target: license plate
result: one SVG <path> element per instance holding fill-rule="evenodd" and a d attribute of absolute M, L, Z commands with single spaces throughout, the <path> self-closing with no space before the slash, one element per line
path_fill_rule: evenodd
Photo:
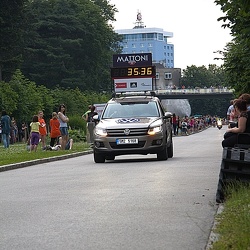
<path fill-rule="evenodd" d="M 138 144 L 138 139 L 133 138 L 131 139 L 117 139 L 116 141 L 117 145 L 124 144 Z"/>

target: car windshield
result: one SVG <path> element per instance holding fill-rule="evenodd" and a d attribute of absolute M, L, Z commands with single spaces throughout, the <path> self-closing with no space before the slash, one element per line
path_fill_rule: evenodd
<path fill-rule="evenodd" d="M 108 104 L 106 108 L 103 113 L 102 117 L 103 119 L 116 118 L 121 118 L 142 117 L 159 117 L 159 113 L 156 102 L 123 102 L 121 103 L 116 103 Z"/>

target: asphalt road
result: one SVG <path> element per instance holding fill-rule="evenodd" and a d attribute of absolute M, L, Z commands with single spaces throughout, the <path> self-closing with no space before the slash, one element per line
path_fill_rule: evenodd
<path fill-rule="evenodd" d="M 89 250 L 153 250 L 188 250 L 205 249 L 210 233 L 218 206 L 215 201 L 218 180 L 222 153 L 221 142 L 224 131 L 216 128 L 210 128 L 202 132 L 191 136 L 174 137 L 174 157 L 165 161 L 156 161 L 156 155 L 141 156 L 135 155 L 117 157 L 115 161 L 110 161 L 103 164 L 94 164 L 92 154 L 41 164 L 0 173 L 0 250 L 33 250 L 37 249 L 70 250 L 80 249 Z"/>

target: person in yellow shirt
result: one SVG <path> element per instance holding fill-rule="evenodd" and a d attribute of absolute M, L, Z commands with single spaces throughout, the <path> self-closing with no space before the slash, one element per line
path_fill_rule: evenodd
<path fill-rule="evenodd" d="M 38 120 L 38 116 L 36 115 L 34 115 L 31 123 L 30 124 L 31 129 L 30 138 L 30 151 L 35 151 L 35 152 L 37 151 L 37 147 L 39 143 L 40 136 L 39 132 L 39 128 L 40 124 Z"/>

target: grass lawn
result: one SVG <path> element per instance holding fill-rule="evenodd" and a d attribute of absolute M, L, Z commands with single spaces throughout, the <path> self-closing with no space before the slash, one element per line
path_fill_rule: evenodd
<path fill-rule="evenodd" d="M 9 149 L 4 149 L 2 143 L 0 146 L 0 166 L 27 161 L 39 159 L 46 158 L 68 154 L 73 153 L 85 151 L 90 149 L 87 143 L 83 142 L 76 142 L 78 143 L 74 143 L 72 149 L 70 150 L 48 151 L 43 151 L 40 146 L 38 147 L 37 152 L 31 152 L 27 151 L 25 143 L 17 143 L 10 145 Z"/>
<path fill-rule="evenodd" d="M 230 249 L 235 250 L 250 250 L 250 183 L 247 185 L 242 185 L 240 182 L 235 185 L 228 188 L 228 192 L 222 213 L 218 214 L 216 218 L 217 223 L 216 227 L 214 231 L 218 236 L 218 240 L 213 244 L 211 249 L 216 250 L 226 250 Z"/>

